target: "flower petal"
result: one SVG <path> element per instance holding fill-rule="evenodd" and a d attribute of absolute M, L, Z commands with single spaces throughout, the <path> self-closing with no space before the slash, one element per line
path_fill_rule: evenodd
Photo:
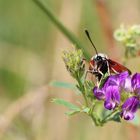
<path fill-rule="evenodd" d="M 105 93 L 103 89 L 99 89 L 98 87 L 94 87 L 93 92 L 95 96 L 98 100 L 101 100 L 105 98 Z"/>
<path fill-rule="evenodd" d="M 104 86 L 105 90 L 108 86 L 117 86 L 119 83 L 118 79 L 116 75 L 113 75 L 109 76 L 109 77 L 105 83 Z"/>
<path fill-rule="evenodd" d="M 132 87 L 134 91 L 134 92 L 139 94 L 140 92 L 140 74 L 138 73 L 137 73 L 133 75 L 132 80 Z"/>
<path fill-rule="evenodd" d="M 130 76 L 129 75 L 128 71 L 124 71 L 126 72 L 123 72 L 119 74 L 118 75 L 120 81 L 122 81 L 126 79 L 126 78 Z"/>
<path fill-rule="evenodd" d="M 110 86 L 106 89 L 105 98 L 105 103 L 104 104 L 105 108 L 110 110 L 115 108 L 120 102 L 120 95 L 119 90 L 117 86 Z"/>
<path fill-rule="evenodd" d="M 134 114 L 130 112 L 126 111 L 125 111 L 120 115 L 126 120 L 132 120 L 134 118 Z"/>
<path fill-rule="evenodd" d="M 121 89 L 125 90 L 127 92 L 132 92 L 133 91 L 132 88 L 131 81 L 131 77 L 127 77 L 126 79 L 122 81 L 120 85 L 121 87 Z"/>
<path fill-rule="evenodd" d="M 109 77 L 105 83 L 104 86 L 105 90 L 108 86 L 119 86 L 121 91 L 122 86 L 120 85 L 124 84 L 124 81 L 129 77 L 129 73 L 126 71 L 124 72 L 123 72 L 119 74 L 109 76 Z"/>
<path fill-rule="evenodd" d="M 116 107 L 116 103 L 114 102 L 109 101 L 105 101 L 104 103 L 104 107 L 109 110 L 111 110 L 115 108 Z"/>

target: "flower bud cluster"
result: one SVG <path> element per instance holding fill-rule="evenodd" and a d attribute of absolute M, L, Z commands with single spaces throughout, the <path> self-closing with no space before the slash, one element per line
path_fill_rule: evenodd
<path fill-rule="evenodd" d="M 81 50 L 77 50 L 77 51 L 66 52 L 65 50 L 63 53 L 63 59 L 67 69 L 70 73 L 75 79 L 80 78 L 82 77 L 85 71 L 85 65 L 83 59 L 83 54 Z"/>

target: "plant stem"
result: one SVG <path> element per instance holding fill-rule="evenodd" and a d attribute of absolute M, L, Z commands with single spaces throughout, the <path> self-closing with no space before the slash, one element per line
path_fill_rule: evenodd
<path fill-rule="evenodd" d="M 101 126 L 100 120 L 98 116 L 93 112 L 93 110 L 95 106 L 96 102 L 92 104 L 90 113 L 89 114 L 91 117 L 96 126 Z"/>
<path fill-rule="evenodd" d="M 98 121 L 97 116 L 96 118 L 94 113 L 93 115 L 93 111 L 90 115 L 92 119 L 96 126 L 102 126 L 100 122 Z"/>
<path fill-rule="evenodd" d="M 85 102 L 85 103 L 88 108 L 88 101 L 84 93 L 83 95 Z"/>
<path fill-rule="evenodd" d="M 79 49 L 82 49 L 83 51 L 83 53 L 86 59 L 88 60 L 90 59 L 90 55 L 89 54 L 86 50 L 82 43 L 78 40 L 76 36 L 65 27 L 57 18 L 50 9 L 49 6 L 43 4 L 41 1 L 37 0 L 33 0 L 34 3 L 44 12 L 55 26 L 69 39 L 75 46 L 76 47 Z"/>
<path fill-rule="evenodd" d="M 81 79 L 79 79 L 78 75 L 76 79 L 78 83 L 83 96 L 85 101 L 86 107 L 90 106 L 88 105 L 88 101 L 86 95 L 85 94 L 85 90 L 83 85 L 81 81 Z"/>

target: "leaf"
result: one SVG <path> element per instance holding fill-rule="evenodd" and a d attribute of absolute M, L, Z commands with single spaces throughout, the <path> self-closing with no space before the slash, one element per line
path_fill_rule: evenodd
<path fill-rule="evenodd" d="M 71 110 L 76 111 L 80 111 L 80 108 L 77 106 L 69 102 L 62 99 L 54 99 L 51 101 L 57 104 L 63 105 Z"/>
<path fill-rule="evenodd" d="M 87 107 L 85 108 L 80 112 L 84 112 L 88 114 L 90 110 L 91 109 Z"/>
<path fill-rule="evenodd" d="M 121 120 L 120 113 L 118 113 L 114 115 L 113 118 L 109 119 L 116 122 L 121 122 Z"/>
<path fill-rule="evenodd" d="M 69 83 L 58 81 L 52 81 L 52 83 L 51 81 L 49 85 L 51 86 L 63 88 L 71 89 L 75 89 L 75 85 L 71 83 Z"/>
<path fill-rule="evenodd" d="M 76 114 L 80 112 L 81 111 L 71 111 L 64 113 L 69 116 L 75 115 Z"/>
<path fill-rule="evenodd" d="M 91 59 L 90 58 L 89 54 L 86 50 L 82 43 L 78 40 L 76 36 L 65 27 L 57 18 L 50 9 L 49 6 L 43 4 L 41 1 L 37 0 L 33 0 L 34 3 L 45 13 L 53 24 L 67 37 L 75 46 L 76 47 L 79 49 L 82 49 L 83 51 L 83 53 L 87 60 Z"/>

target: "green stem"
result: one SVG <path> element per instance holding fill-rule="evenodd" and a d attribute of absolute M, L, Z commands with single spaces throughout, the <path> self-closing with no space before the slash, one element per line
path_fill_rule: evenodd
<path fill-rule="evenodd" d="M 83 53 L 86 59 L 89 60 L 90 58 L 89 54 L 86 50 L 84 46 L 82 44 L 73 33 L 68 30 L 56 17 L 50 9 L 49 6 L 43 4 L 41 1 L 37 0 L 33 0 L 34 3 L 44 12 L 55 26 L 69 39 L 78 49 L 82 49 L 83 51 Z"/>
<path fill-rule="evenodd" d="M 89 114 L 91 117 L 96 126 L 101 126 L 100 120 L 98 116 L 93 112 L 96 102 L 94 102 L 91 107 L 90 113 Z"/>
<path fill-rule="evenodd" d="M 96 126 L 101 126 L 101 122 L 100 124 L 98 117 L 97 119 L 97 115 L 96 118 L 94 113 L 93 115 L 93 111 L 90 115 L 92 119 Z"/>
<path fill-rule="evenodd" d="M 85 103 L 88 108 L 88 101 L 84 93 L 83 95 L 85 102 Z"/>
<path fill-rule="evenodd" d="M 86 107 L 90 106 L 88 105 L 88 101 L 86 95 L 85 94 L 85 90 L 83 85 L 81 81 L 77 75 L 77 79 L 76 77 L 78 83 L 83 96 L 85 101 Z"/>

